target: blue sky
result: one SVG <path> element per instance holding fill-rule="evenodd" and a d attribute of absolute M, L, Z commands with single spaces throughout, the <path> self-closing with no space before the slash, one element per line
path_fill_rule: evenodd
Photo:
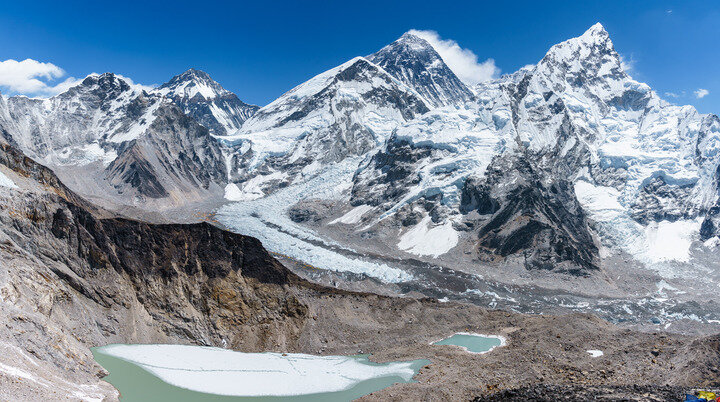
<path fill-rule="evenodd" d="M 663 97 L 678 104 L 693 104 L 702 112 L 720 113 L 720 1 L 576 1 L 483 2 L 393 1 L 333 2 L 311 1 L 195 2 L 173 1 L 114 2 L 56 1 L 0 1 L 0 61 L 32 59 L 46 64 L 37 66 L 54 85 L 71 77 L 81 78 L 92 72 L 116 72 L 143 84 L 160 84 L 190 67 L 206 70 L 216 80 L 247 102 L 264 105 L 294 86 L 323 71 L 356 56 L 372 53 L 410 29 L 433 30 L 477 55 L 480 63 L 491 57 L 502 73 L 512 72 L 527 64 L 536 63 L 554 43 L 579 35 L 598 20 L 607 28 L 618 51 L 632 66 L 631 74 L 637 79 L 648 83 Z M 705 89 L 708 94 L 698 99 L 696 91 Z"/>

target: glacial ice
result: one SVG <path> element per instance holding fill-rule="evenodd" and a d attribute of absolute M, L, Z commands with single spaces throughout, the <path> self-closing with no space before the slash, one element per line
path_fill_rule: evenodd
<path fill-rule="evenodd" d="M 410 229 L 400 237 L 398 248 L 407 252 L 421 256 L 428 256 L 437 257 L 448 252 L 457 245 L 459 237 L 457 232 L 453 229 L 451 220 L 439 225 L 432 225 L 431 216 L 425 216 L 422 221 Z"/>
<path fill-rule="evenodd" d="M 327 166 L 311 179 L 278 190 L 262 198 L 226 205 L 217 211 L 217 219 L 230 230 L 260 239 L 265 247 L 271 251 L 299 260 L 310 265 L 321 269 L 367 275 L 391 283 L 406 281 L 412 279 L 412 275 L 403 270 L 386 265 L 346 256 L 355 254 L 353 250 L 345 248 L 338 244 L 321 238 L 311 230 L 300 226 L 287 217 L 287 210 L 299 200 L 308 199 L 336 199 L 340 198 L 358 163 L 358 158 L 350 158 L 341 163 Z"/>

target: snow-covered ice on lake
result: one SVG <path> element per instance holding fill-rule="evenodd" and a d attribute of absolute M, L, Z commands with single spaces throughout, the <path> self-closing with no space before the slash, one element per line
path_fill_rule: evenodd
<path fill-rule="evenodd" d="M 96 349 L 101 353 L 119 358 L 140 366 L 169 384 L 194 391 L 219 395 L 242 396 L 291 396 L 335 392 L 346 390 L 364 381 L 383 377 L 396 376 L 410 382 L 416 372 L 414 368 L 416 362 L 394 362 L 382 364 L 369 363 L 366 358 L 354 356 L 318 356 L 303 354 L 257 353 L 243 353 L 219 348 L 183 345 L 126 345 L 119 344 L 106 346 Z"/>

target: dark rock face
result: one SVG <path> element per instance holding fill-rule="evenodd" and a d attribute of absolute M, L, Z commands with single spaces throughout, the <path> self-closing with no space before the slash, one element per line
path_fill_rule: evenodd
<path fill-rule="evenodd" d="M 643 224 L 653 221 L 661 221 L 663 220 L 674 221 L 685 218 L 690 219 L 697 213 L 693 209 L 690 200 L 693 185 L 671 185 L 667 183 L 663 176 L 659 176 L 650 180 L 642 189 L 632 207 L 632 218 Z"/>
<path fill-rule="evenodd" d="M 416 91 L 435 107 L 460 104 L 473 98 L 472 92 L 463 84 L 444 62 L 440 56 L 428 42 L 414 34 L 406 33 L 401 38 L 372 55 L 367 57 L 370 61 L 378 65 L 394 77 Z"/>
<path fill-rule="evenodd" d="M 715 205 L 709 209 L 706 216 L 701 225 L 700 232 L 699 231 L 700 236 L 703 241 L 707 240 L 714 236 L 718 235 L 720 232 L 720 226 L 718 223 L 718 219 L 720 219 L 720 205 Z"/>
<path fill-rule="evenodd" d="M 539 173 L 523 160 L 517 160 L 511 165 L 500 165 L 488 170 L 486 183 L 480 185 L 470 180 L 463 192 L 468 199 L 483 200 L 475 203 L 465 203 L 466 208 L 475 205 L 484 212 L 494 214 L 486 221 L 482 222 L 478 233 L 480 258 L 492 261 L 498 256 L 522 255 L 527 268 L 562 271 L 577 275 L 587 275 L 589 270 L 597 269 L 598 251 L 589 229 L 586 216 L 574 194 L 572 184 L 565 180 L 558 179 L 548 184 L 544 184 Z M 498 187 L 495 183 L 516 183 L 510 188 Z"/>
<path fill-rule="evenodd" d="M 419 147 L 393 136 L 388 141 L 384 149 L 375 153 L 366 166 L 362 167 L 355 173 L 351 195 L 351 205 L 367 204 L 375 206 L 383 204 L 391 204 L 398 201 L 407 191 L 410 187 L 420 182 L 414 165 L 417 161 L 430 157 L 433 152 L 431 148 Z"/>
<path fill-rule="evenodd" d="M 225 166 L 220 145 L 210 134 L 208 130 L 180 111 L 177 107 L 169 105 L 158 109 L 156 119 L 144 135 L 128 144 L 105 170 L 105 174 L 111 184 L 121 191 L 129 184 L 140 196 L 151 198 L 164 198 L 176 191 L 192 193 L 196 188 L 207 189 L 213 182 L 221 185 L 226 181 Z"/>
<path fill-rule="evenodd" d="M 500 207 L 498 202 L 491 197 L 491 189 L 485 184 L 480 183 L 477 179 L 471 177 L 466 180 L 463 186 L 461 193 L 460 212 L 464 214 L 474 211 L 481 215 L 492 214 L 496 212 Z"/>
<path fill-rule="evenodd" d="M 154 170 L 138 148 L 131 146 L 121 157 L 117 159 L 109 166 L 108 175 L 114 178 L 113 183 L 116 188 L 121 189 L 127 184 L 136 189 L 138 193 L 144 196 L 152 198 L 160 198 L 167 197 L 169 194 L 159 181 Z"/>
<path fill-rule="evenodd" d="M 57 238 L 67 240 L 71 249 L 77 250 L 77 256 L 86 261 L 91 269 L 116 269 L 142 281 L 157 277 L 167 280 L 183 275 L 204 277 L 209 280 L 225 278 L 232 272 L 244 277 L 257 279 L 261 283 L 281 285 L 298 279 L 265 251 L 258 239 L 239 235 L 219 229 L 206 223 L 185 225 L 175 224 L 154 225 L 125 219 L 97 219 L 79 207 L 69 204 L 66 209 L 58 209 L 52 216 L 51 231 Z"/>

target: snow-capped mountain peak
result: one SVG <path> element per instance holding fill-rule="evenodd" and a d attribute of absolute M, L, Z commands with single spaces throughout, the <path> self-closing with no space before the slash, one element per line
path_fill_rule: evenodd
<path fill-rule="evenodd" d="M 378 65 L 391 75 L 414 90 L 424 98 L 430 106 L 437 107 L 452 105 L 459 105 L 472 98 L 472 93 L 458 78 L 445 63 L 442 58 L 430 43 L 416 35 L 408 32 L 395 41 L 374 54 L 368 56 L 368 60 Z"/>
<path fill-rule="evenodd" d="M 623 68 L 621 58 L 616 51 L 608 33 L 601 24 L 597 23 L 590 28 L 581 36 L 567 40 L 552 47 L 537 66 L 537 71 L 548 76 L 550 80 L 569 81 L 576 86 L 588 84 L 577 80 L 587 79 L 594 80 L 609 80 L 616 81 L 629 78 Z"/>
<path fill-rule="evenodd" d="M 162 85 L 153 92 L 161 95 L 171 100 L 202 125 L 209 129 L 212 134 L 221 135 L 237 131 L 245 120 L 252 116 L 260 107 L 242 102 L 235 94 L 227 90 L 211 78 L 206 72 L 192 68 L 174 77 L 168 82 Z"/>
<path fill-rule="evenodd" d="M 431 48 L 433 52 L 434 50 L 431 44 L 424 39 L 408 31 L 409 32 L 404 33 L 400 38 L 396 40 L 393 44 L 402 44 L 410 47 L 416 51 L 430 51 Z"/>
<path fill-rule="evenodd" d="M 79 86 L 86 87 L 97 87 L 106 93 L 121 92 L 126 91 L 131 89 L 130 83 L 112 73 L 97 74 L 90 74 L 77 86 L 71 88 L 68 92 L 72 92 L 73 89 Z"/>
<path fill-rule="evenodd" d="M 197 100 L 211 100 L 229 94 L 229 92 L 218 83 L 211 78 L 206 72 L 192 68 L 174 77 L 168 82 L 159 87 L 157 92 L 172 98 L 178 98 L 184 100 L 188 100 L 197 98 Z"/>

